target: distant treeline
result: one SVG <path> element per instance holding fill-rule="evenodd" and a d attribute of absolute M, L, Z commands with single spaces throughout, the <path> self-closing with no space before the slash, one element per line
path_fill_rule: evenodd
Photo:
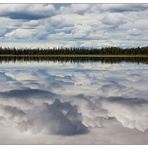
<path fill-rule="evenodd" d="M 145 47 L 129 48 L 124 49 L 119 47 L 107 47 L 99 49 L 81 48 L 64 48 L 42 49 L 38 48 L 34 49 L 24 48 L 4 48 L 0 47 L 0 55 L 33 55 L 148 55 L 148 46 Z"/>

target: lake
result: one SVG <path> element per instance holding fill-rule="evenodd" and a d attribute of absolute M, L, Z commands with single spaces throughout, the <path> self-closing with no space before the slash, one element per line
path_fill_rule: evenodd
<path fill-rule="evenodd" d="M 10 60 L 1 62 L 0 67 L 0 144 L 148 144 L 148 66 L 145 62 L 124 61 L 124 60 L 113 62 L 89 61 L 74 61 L 76 62 L 56 61 L 14 61 L 16 62 Z"/>

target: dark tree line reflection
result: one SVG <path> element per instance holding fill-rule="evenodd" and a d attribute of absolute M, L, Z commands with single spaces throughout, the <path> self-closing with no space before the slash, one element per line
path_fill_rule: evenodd
<path fill-rule="evenodd" d="M 14 62 L 12 63 L 19 62 L 48 62 L 52 61 L 53 62 L 67 62 L 76 63 L 81 62 L 81 63 L 89 62 L 93 62 L 110 63 L 114 63 L 129 62 L 136 63 L 140 64 L 138 63 L 148 64 L 148 58 L 146 57 L 37 57 L 27 56 L 23 57 L 22 55 L 22 57 L 16 56 L 6 56 L 4 57 L 0 57 L 0 63 L 6 62 L 4 63 Z"/>

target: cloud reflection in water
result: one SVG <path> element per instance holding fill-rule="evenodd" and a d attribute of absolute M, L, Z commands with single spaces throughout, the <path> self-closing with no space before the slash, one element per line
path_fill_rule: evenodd
<path fill-rule="evenodd" d="M 73 143 L 82 144 L 88 143 L 97 144 L 110 144 L 108 143 L 117 144 L 138 143 L 145 144 L 148 136 L 148 90 L 147 92 L 148 84 L 148 69 L 146 65 L 128 64 L 124 63 L 116 64 L 85 63 L 73 64 L 68 63 L 66 64 L 57 64 L 49 65 L 49 67 L 36 67 L 32 68 L 16 67 L 8 68 L 7 66 L 2 68 L 0 71 L 0 78 L 1 82 L 0 87 L 0 129 L 4 135 L 0 134 L 0 143 L 9 143 L 14 144 L 19 142 L 24 144 L 29 143 L 39 143 L 46 144 L 44 143 L 55 144 L 62 143 L 69 144 L 67 143 L 75 144 Z M 91 137 L 96 134 L 96 139 L 92 141 Z M 16 135 L 14 139 L 12 134 L 15 130 Z M 112 139 L 113 134 L 118 140 Z M 116 132 L 120 133 L 120 139 Z M 39 142 L 34 140 L 40 138 Z M 26 139 L 26 134 L 30 139 Z M 131 137 L 130 142 L 128 136 Z M 52 139 L 50 142 L 49 137 Z M 140 141 L 136 140 L 137 137 Z"/>

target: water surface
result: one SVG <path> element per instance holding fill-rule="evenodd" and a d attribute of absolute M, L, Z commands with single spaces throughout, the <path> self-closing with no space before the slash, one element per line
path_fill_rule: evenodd
<path fill-rule="evenodd" d="M 124 61 L 112 63 L 109 62 L 103 63 L 99 61 L 93 62 L 81 62 L 81 61 L 73 63 L 69 62 L 54 62 L 50 61 L 36 62 L 10 62 L 2 62 L 0 65 L 0 139 L 0 144 L 148 144 L 148 65 L 141 63 L 124 62 Z"/>

